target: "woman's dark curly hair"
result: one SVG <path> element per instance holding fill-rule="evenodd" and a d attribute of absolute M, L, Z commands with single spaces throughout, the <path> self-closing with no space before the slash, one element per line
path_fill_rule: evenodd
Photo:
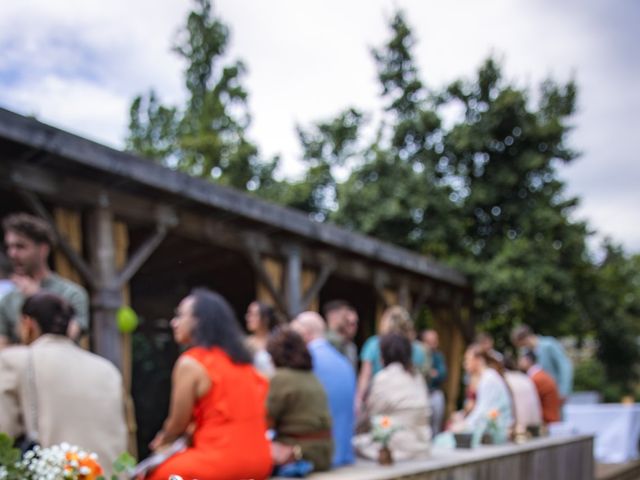
<path fill-rule="evenodd" d="M 44 291 L 40 291 L 26 299 L 22 307 L 22 314 L 33 318 L 39 326 L 43 334 L 51 334 L 66 335 L 69 323 L 75 313 L 73 307 L 60 297 L 49 292 Z"/>
<path fill-rule="evenodd" d="M 272 334 L 267 343 L 267 350 L 270 355 L 275 366 L 279 368 L 289 368 L 299 370 L 312 370 L 312 359 L 304 341 L 300 335 L 288 327 L 280 327 Z"/>
<path fill-rule="evenodd" d="M 205 288 L 196 288 L 189 295 L 194 299 L 192 315 L 197 319 L 193 334 L 193 342 L 194 346 L 211 347 L 219 347 L 227 353 L 235 364 L 250 364 L 253 360 L 251 355 L 245 346 L 243 333 L 234 311 L 226 300 L 218 293 Z"/>

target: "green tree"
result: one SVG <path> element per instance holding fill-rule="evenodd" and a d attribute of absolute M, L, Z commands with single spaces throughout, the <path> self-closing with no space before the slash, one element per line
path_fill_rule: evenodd
<path fill-rule="evenodd" d="M 349 163 L 360 155 L 358 140 L 362 125 L 365 120 L 361 112 L 353 108 L 348 108 L 334 118 L 316 123 L 307 129 L 297 126 L 297 133 L 302 149 L 302 156 L 301 160 L 305 168 L 305 173 L 299 181 L 288 181 L 285 188 L 281 185 L 279 196 L 276 200 L 284 204 L 311 214 L 313 218 L 322 221 L 326 220 L 338 207 L 337 202 L 337 191 L 336 170 L 348 168 Z"/>
<path fill-rule="evenodd" d="M 606 241 L 603 248 L 605 253 L 603 261 L 595 266 L 590 282 L 586 285 L 585 298 L 588 305 L 588 310 L 592 316 L 598 345 L 598 357 L 604 366 L 608 382 L 618 386 L 621 393 L 626 394 L 631 393 L 633 386 L 640 378 L 640 343 L 640 255 L 630 256 L 625 254 L 621 247 Z M 619 397 L 610 400 L 618 401 Z"/>
<path fill-rule="evenodd" d="M 441 89 L 431 90 L 422 82 L 411 52 L 416 43 L 402 11 L 390 19 L 391 38 L 380 48 L 372 51 L 377 67 L 384 109 L 375 139 L 361 147 L 360 158 L 345 181 L 338 182 L 326 172 L 333 163 L 325 147 L 340 143 L 331 129 L 318 130 L 321 141 L 314 143 L 303 137 L 303 149 L 320 162 L 312 167 L 299 188 L 319 194 L 320 202 L 308 202 L 301 207 L 313 213 L 325 201 L 326 185 L 335 185 L 335 204 L 326 217 L 347 227 L 453 263 L 469 275 L 474 285 L 477 317 L 482 328 L 492 331 L 505 346 L 511 326 L 523 322 L 549 334 L 577 333 L 582 336 L 593 329 L 594 320 L 585 303 L 581 280 L 589 275 L 593 266 L 585 243 L 589 233 L 585 224 L 570 219 L 578 200 L 567 197 L 557 171 L 558 165 L 572 161 L 577 154 L 567 147 L 566 140 L 575 106 L 576 86 L 572 81 L 562 86 L 551 81 L 542 83 L 538 102 L 533 103 L 529 90 L 504 81 L 499 63 L 489 58 L 470 80 L 459 80 Z M 318 167 L 325 177 L 319 180 L 312 169 Z M 459 118 L 451 118 L 450 111 L 461 111 Z"/>
<path fill-rule="evenodd" d="M 557 166 L 572 161 L 577 155 L 565 145 L 570 126 L 569 121 L 575 109 L 576 86 L 573 81 L 561 86 L 549 81 L 542 83 L 539 102 L 533 104 L 528 91 L 506 82 L 497 63 L 489 58 L 471 81 L 456 80 L 438 95 L 443 107 L 454 104 L 462 108 L 461 118 L 444 134 L 444 152 L 440 159 L 441 168 L 455 185 L 459 214 L 467 220 L 462 241 L 465 249 L 455 259 L 474 279 L 478 314 L 485 327 L 505 339 L 509 329 L 516 323 L 530 323 L 534 328 L 550 333 L 580 333 L 585 329 L 582 300 L 577 287 L 580 276 L 590 263 L 586 243 L 588 232 L 585 224 L 569 219 L 578 201 L 565 195 L 563 182 L 558 177 Z"/>
<path fill-rule="evenodd" d="M 363 150 L 363 161 L 354 168 L 349 178 L 337 188 L 338 209 L 329 218 L 349 228 L 425 253 L 445 256 L 455 247 L 460 230 L 456 217 L 450 215 L 455 207 L 448 197 L 454 192 L 443 180 L 437 168 L 442 130 L 441 120 L 429 98 L 429 93 L 420 79 L 411 51 L 415 43 L 403 13 L 399 12 L 391 20 L 392 37 L 383 47 L 372 51 L 377 66 L 382 98 L 385 103 L 385 111 L 375 140 Z"/>
<path fill-rule="evenodd" d="M 250 119 L 246 104 L 247 93 L 240 81 L 246 70 L 241 61 L 228 64 L 223 63 L 229 40 L 229 29 L 213 14 L 210 0 L 195 0 L 195 6 L 188 16 L 185 26 L 179 33 L 173 50 L 184 59 L 187 66 L 184 76 L 188 98 L 185 106 L 181 107 L 162 105 L 153 90 L 148 94 L 137 96 L 131 104 L 129 131 L 127 147 L 131 150 L 153 159 L 165 165 L 182 170 L 192 175 L 212 180 L 244 190 L 255 189 L 262 183 L 273 185 L 273 172 L 277 165 L 277 159 L 267 162 L 260 162 L 257 147 L 245 136 Z"/>

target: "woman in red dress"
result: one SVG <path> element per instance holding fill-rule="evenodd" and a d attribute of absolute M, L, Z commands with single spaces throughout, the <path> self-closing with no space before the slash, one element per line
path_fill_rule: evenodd
<path fill-rule="evenodd" d="M 161 430 L 150 444 L 151 449 L 156 451 L 169 444 L 189 430 L 193 430 L 192 445 L 184 451 L 169 458 L 149 475 L 150 480 L 166 480 L 173 474 L 182 476 L 186 480 L 216 480 L 267 479 L 272 469 L 270 446 L 265 436 L 266 426 L 266 399 L 269 383 L 253 368 L 251 355 L 244 346 L 242 333 L 231 307 L 220 295 L 205 289 L 196 289 L 181 302 L 171 323 L 176 342 L 191 347 L 178 358 L 172 374 L 172 393 L 169 415 Z"/>

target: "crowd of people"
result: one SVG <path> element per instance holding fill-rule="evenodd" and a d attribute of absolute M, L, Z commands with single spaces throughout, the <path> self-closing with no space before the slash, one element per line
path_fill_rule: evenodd
<path fill-rule="evenodd" d="M 180 301 L 171 324 L 175 341 L 184 348 L 173 369 L 169 414 L 149 447 L 157 453 L 181 441 L 187 447 L 163 460 L 146 478 L 165 479 L 174 474 L 197 479 L 267 478 L 271 475 L 298 476 L 351 464 L 357 456 L 376 460 L 380 449 L 378 432 L 380 419 L 393 431 L 388 443 L 396 461 L 429 456 L 432 443 L 445 445 L 456 432 L 491 433 L 493 443 L 504 442 L 561 419 L 561 407 L 571 390 L 572 366 L 560 344 L 551 337 L 538 336 L 524 324 L 513 330 L 511 340 L 519 354 L 517 358 L 495 351 L 491 336 L 481 333 L 465 351 L 464 364 L 466 390 L 463 408 L 445 419 L 447 362 L 439 347 L 438 331 L 429 328 L 418 335 L 408 310 L 396 305 L 384 310 L 376 334 L 365 341 L 359 353 L 355 341 L 359 320 L 357 310 L 343 299 L 326 302 L 321 314 L 307 310 L 288 322 L 280 322 L 273 307 L 255 300 L 247 306 L 244 329 L 228 302 L 217 293 L 200 287 Z M 112 364 L 75 344 L 88 325 L 88 296 L 83 289 L 48 270 L 47 261 L 54 239 L 47 223 L 24 213 L 8 217 L 3 223 L 8 261 L 1 266 L 10 281 L 0 283 L 0 335 L 0 352 L 0 429 L 19 439 L 20 445 L 70 442 L 99 454 L 107 473 L 116 456 L 127 449 L 126 399 L 120 374 Z"/>

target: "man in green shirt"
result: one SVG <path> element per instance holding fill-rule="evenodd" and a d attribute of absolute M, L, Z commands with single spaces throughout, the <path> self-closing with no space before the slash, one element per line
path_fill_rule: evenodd
<path fill-rule="evenodd" d="M 41 290 L 50 291 L 67 300 L 75 309 L 75 316 L 69 326 L 69 336 L 74 339 L 78 338 L 82 331 L 88 329 L 89 311 L 88 295 L 84 288 L 52 272 L 49 268 L 47 260 L 54 243 L 54 236 L 48 224 L 44 221 L 31 215 L 20 213 L 7 216 L 2 223 L 7 254 L 13 268 L 11 279 L 16 287 L 0 299 L 0 349 L 18 341 L 16 329 L 20 315 L 20 311 L 25 298 L 30 296 Z"/>

